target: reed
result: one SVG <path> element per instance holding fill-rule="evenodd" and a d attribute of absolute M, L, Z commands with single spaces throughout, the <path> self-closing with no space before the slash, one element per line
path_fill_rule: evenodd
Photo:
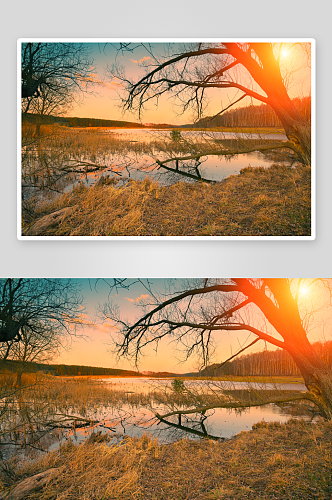
<path fill-rule="evenodd" d="M 12 480 L 4 477 L 3 486 L 15 485 L 23 478 L 54 467 L 56 470 L 43 490 L 30 495 L 28 499 L 52 500 L 58 498 L 65 500 L 97 499 L 120 500 L 210 500 L 233 499 L 272 500 L 277 499 L 293 500 L 326 499 L 331 497 L 332 488 L 331 473 L 331 450 L 332 428 L 331 423 L 309 424 L 303 421 L 291 420 L 284 424 L 260 422 L 251 432 L 243 432 L 233 439 L 223 442 L 182 440 L 169 445 L 159 445 L 147 436 L 126 439 L 118 445 L 92 442 L 76 446 L 70 443 L 58 450 L 47 455 L 38 461 L 17 466 L 13 469 Z"/>
<path fill-rule="evenodd" d="M 23 234 L 29 234 L 29 228 L 42 217 L 64 207 L 71 206 L 75 207 L 59 225 L 48 227 L 39 236 L 235 236 L 303 236 L 311 234 L 311 168 L 301 168 L 291 169 L 276 165 L 268 169 L 258 168 L 247 168 L 242 170 L 240 175 L 230 177 L 219 183 L 214 184 L 198 183 L 192 184 L 180 182 L 171 186 L 162 187 L 148 179 L 141 181 L 133 181 L 121 188 L 111 184 L 98 185 L 90 188 L 79 186 L 50 203 L 41 204 L 29 209 L 29 213 L 23 211 Z"/>

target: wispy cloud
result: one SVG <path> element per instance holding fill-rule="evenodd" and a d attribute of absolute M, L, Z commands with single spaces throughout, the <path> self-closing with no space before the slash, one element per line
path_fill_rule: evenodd
<path fill-rule="evenodd" d="M 147 294 L 143 294 L 139 297 L 137 297 L 134 299 L 126 297 L 124 298 L 127 300 L 132 303 L 140 303 L 141 301 L 150 297 L 151 296 Z"/>
<path fill-rule="evenodd" d="M 133 59 L 130 59 L 130 61 L 136 64 L 141 64 L 145 61 L 150 60 L 151 58 L 150 56 L 146 56 L 144 57 L 138 61 Z"/>
<path fill-rule="evenodd" d="M 102 333 L 109 333 L 110 331 L 115 329 L 118 330 L 119 328 L 109 321 L 111 321 L 112 320 L 107 320 L 102 323 L 93 325 L 94 329 Z"/>
<path fill-rule="evenodd" d="M 81 83 L 83 87 L 85 87 L 89 84 L 97 85 L 106 88 L 111 89 L 111 90 L 120 86 L 123 86 L 122 82 L 114 80 L 112 80 L 109 82 L 100 79 L 97 74 L 93 73 L 86 77 L 80 77 L 78 74 L 77 76 Z"/>
<path fill-rule="evenodd" d="M 124 87 L 124 84 L 121 82 L 116 80 L 112 80 L 112 81 L 108 83 L 104 82 L 104 86 L 112 90 L 113 89 L 117 89 L 119 87 Z"/>
<path fill-rule="evenodd" d="M 144 61 L 149 60 L 152 58 L 150 56 L 146 56 L 139 60 L 139 62 L 141 65 Z"/>

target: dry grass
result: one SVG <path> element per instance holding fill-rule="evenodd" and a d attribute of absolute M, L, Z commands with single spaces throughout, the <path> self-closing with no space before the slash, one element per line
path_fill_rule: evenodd
<path fill-rule="evenodd" d="M 310 169 L 291 169 L 279 166 L 274 166 L 269 169 L 257 168 L 259 169 L 247 168 L 242 170 L 240 176 L 232 176 L 224 181 L 214 185 L 203 184 L 199 186 L 182 183 L 166 188 L 161 188 L 159 199 L 150 201 L 146 208 L 146 233 L 153 235 L 162 234 L 167 235 L 220 236 L 303 235 L 310 234 Z"/>
<path fill-rule="evenodd" d="M 151 391 L 143 393 L 131 393 L 126 390 L 102 381 L 84 377 L 78 378 L 71 377 L 65 378 L 37 373 L 36 374 L 22 374 L 22 386 L 19 390 L 20 398 L 26 401 L 32 409 L 40 404 L 44 409 L 44 417 L 58 412 L 71 414 L 73 412 L 85 417 L 89 414 L 97 412 L 99 408 L 103 407 L 112 408 L 120 408 L 125 404 L 133 407 L 148 405 L 154 401 L 158 401 L 162 396 L 151 387 Z M 0 373 L 0 396 L 6 396 L 13 393 L 15 401 L 18 393 L 18 389 L 16 386 L 16 374 L 8 371 Z"/>
<path fill-rule="evenodd" d="M 61 429 L 72 429 L 84 425 L 89 427 L 100 421 L 113 410 L 117 411 L 126 407 L 126 411 L 136 412 L 137 408 L 148 407 L 159 395 L 153 391 L 145 393 L 131 393 L 122 388 L 111 386 L 102 382 L 88 379 L 67 379 L 39 374 L 22 374 L 22 387 L 16 387 L 16 374 L 5 372 L 0 374 L 0 449 L 9 450 L 14 446 L 16 450 L 25 449 L 29 456 L 35 449 L 44 450 L 62 435 Z"/>
<path fill-rule="evenodd" d="M 67 206 L 76 206 L 58 225 L 45 230 L 40 236 L 284 236 L 296 236 L 311 235 L 311 168 L 300 168 L 292 169 L 276 165 L 268 169 L 259 168 L 255 169 L 249 167 L 242 170 L 240 175 L 230 177 L 219 183 L 213 184 L 200 183 L 190 184 L 182 182 L 166 187 L 161 187 L 147 179 L 143 181 L 133 181 L 121 189 L 111 185 L 99 184 L 91 188 L 79 187 L 50 204 L 45 204 L 37 208 L 33 217 L 25 219 L 23 225 L 24 234 L 28 234 L 30 226 L 43 216 Z"/>
<path fill-rule="evenodd" d="M 31 143 L 36 144 L 37 139 L 38 145 L 44 147 L 47 151 L 62 152 L 65 159 L 72 158 L 84 158 L 94 162 L 97 158 L 101 161 L 105 160 L 110 154 L 119 153 L 125 155 L 128 153 L 144 153 L 149 154 L 156 149 L 161 151 L 168 150 L 171 143 L 174 152 L 179 152 L 183 150 L 183 145 L 170 141 L 170 131 L 159 133 L 156 131 L 146 135 L 146 141 L 132 141 L 129 135 L 125 134 L 126 129 L 118 129 L 114 130 L 107 128 L 70 128 L 57 125 L 42 125 L 40 130 L 41 132 L 39 138 L 35 138 L 35 127 L 30 124 L 23 124 L 22 129 L 22 145 Z M 138 134 L 141 129 L 137 129 Z"/>
<path fill-rule="evenodd" d="M 272 499 L 307 500 L 311 499 L 326 500 L 332 496 L 331 455 L 332 423 L 309 424 L 302 421 L 292 420 L 285 424 L 257 424 L 254 430 L 242 433 L 233 439 L 223 442 L 183 440 L 169 445 L 160 445 L 145 436 L 139 439 L 126 439 L 117 445 L 90 442 L 76 446 L 69 444 L 57 452 L 51 453 L 37 462 L 25 464 L 14 471 L 14 484 L 24 478 L 53 467 L 59 468 L 43 490 L 31 495 L 25 499 L 56 500 L 128 500 L 214 500 L 239 499 L 268 500 Z"/>
<path fill-rule="evenodd" d="M 106 187 L 100 184 L 92 188 L 81 186 L 74 188 L 72 192 L 64 195 L 53 203 L 41 205 L 36 212 L 37 218 L 56 211 L 66 206 L 75 206 L 69 215 L 63 219 L 59 225 L 50 227 L 43 235 L 60 236 L 58 235 L 75 236 L 133 235 L 138 237 L 143 231 L 142 208 L 148 197 L 153 196 L 157 189 L 157 184 L 147 180 L 139 183 L 129 182 L 124 188 L 117 188 L 111 185 Z"/>

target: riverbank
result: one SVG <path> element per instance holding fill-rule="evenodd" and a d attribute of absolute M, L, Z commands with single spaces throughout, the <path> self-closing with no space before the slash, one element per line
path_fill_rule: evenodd
<path fill-rule="evenodd" d="M 52 202 L 30 207 L 23 211 L 22 234 L 29 236 L 307 236 L 311 234 L 311 168 L 292 168 L 275 165 L 268 169 L 247 167 L 238 175 L 234 175 L 216 184 L 199 183 L 191 184 L 182 182 L 166 187 L 160 186 L 156 183 L 147 179 L 143 181 L 131 181 L 123 187 L 116 187 L 116 181 L 112 179 L 99 182 L 93 187 L 88 188 L 81 185 Z"/>
<path fill-rule="evenodd" d="M 237 376 L 233 375 L 231 376 L 209 377 L 190 377 L 191 380 L 213 380 L 217 381 L 238 382 L 256 383 L 267 384 L 302 384 L 305 382 L 301 376 L 242 376 Z M 179 378 L 183 380 L 188 380 L 188 377 L 180 376 L 176 378 Z"/>
<path fill-rule="evenodd" d="M 146 380 L 167 379 L 171 380 L 175 378 L 183 381 L 194 380 L 206 380 L 232 382 L 241 382 L 269 384 L 303 384 L 304 382 L 303 378 L 299 376 L 238 376 L 204 377 L 195 376 L 189 377 L 181 374 L 168 377 L 162 376 L 141 374 L 139 372 L 136 376 L 98 375 L 77 375 L 73 376 L 71 375 L 59 376 L 56 378 L 63 380 L 87 380 L 91 379 L 95 380 L 114 379 L 114 380 L 121 379 L 134 379 L 141 378 Z"/>
<path fill-rule="evenodd" d="M 223 442 L 182 440 L 168 445 L 158 445 L 156 441 L 144 436 L 138 439 L 128 438 L 116 445 L 111 445 L 97 433 L 84 444 L 75 446 L 70 441 L 58 451 L 50 453 L 38 461 L 11 467 L 12 479 L 1 472 L 2 488 L 14 487 L 26 478 L 54 468 L 44 489 L 23 497 L 27 499 L 54 500 L 58 498 L 65 500 L 97 499 L 122 500 L 205 500 L 232 499 L 273 500 L 277 499 L 294 500 L 328 499 L 332 496 L 331 459 L 332 425 L 326 422 L 312 424 L 296 420 L 291 420 L 284 424 L 260 422 L 249 432 L 243 432 L 234 438 Z"/>

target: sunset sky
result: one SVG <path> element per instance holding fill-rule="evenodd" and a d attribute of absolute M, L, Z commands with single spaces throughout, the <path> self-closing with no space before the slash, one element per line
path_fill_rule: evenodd
<path fill-rule="evenodd" d="M 85 298 L 85 309 L 82 315 L 82 320 L 87 324 L 84 329 L 78 328 L 77 332 L 79 336 L 71 344 L 67 350 L 63 350 L 58 358 L 53 360 L 54 363 L 105 367 L 110 368 L 135 369 L 134 363 L 123 358 L 119 360 L 111 351 L 114 346 L 110 338 L 118 333 L 110 320 L 103 319 L 97 311 L 99 307 L 110 300 L 118 304 L 122 317 L 132 322 L 141 315 L 140 303 L 142 299 L 151 297 L 151 293 L 158 294 L 169 294 L 169 286 L 175 286 L 178 291 L 186 288 L 186 280 L 178 279 L 174 280 L 154 278 L 150 280 L 151 286 L 150 291 L 142 285 L 148 285 L 147 279 L 142 280 L 143 284 L 139 283 L 133 284 L 127 289 L 111 290 L 112 279 L 77 279 L 82 288 L 82 294 Z M 199 361 L 194 357 L 185 363 L 181 363 L 182 356 L 176 345 L 171 343 L 169 338 L 160 343 L 157 354 L 153 348 L 147 349 L 139 365 L 139 371 L 167 371 L 179 373 L 184 373 L 198 369 Z M 247 332 L 218 332 L 218 347 L 211 362 L 222 362 L 249 342 Z M 331 339 L 331 307 L 317 314 L 310 330 L 309 336 L 310 341 L 322 341 Z M 314 287 L 303 286 L 301 290 L 301 298 L 306 301 L 309 310 L 322 302 L 329 304 L 328 296 L 322 297 L 321 292 L 314 293 Z M 260 341 L 246 353 L 262 350 L 265 348 L 264 342 Z M 273 350 L 273 346 L 267 345 L 267 350 Z M 131 283 L 137 280 L 129 280 L 126 282 Z M 252 335 L 250 342 L 254 339 Z M 80 337 L 81 333 L 85 337 Z"/>
<path fill-rule="evenodd" d="M 118 305 L 121 311 L 121 316 L 131 321 L 138 317 L 140 312 L 139 304 L 140 300 L 149 297 L 149 292 L 140 284 L 132 284 L 128 290 L 120 289 L 111 293 L 109 285 L 113 283 L 112 279 L 99 280 L 95 279 L 77 279 L 82 287 L 82 294 L 85 298 L 86 309 L 82 316 L 86 323 L 95 322 L 95 325 L 87 325 L 82 329 L 78 328 L 77 333 L 85 336 L 72 341 L 70 349 L 63 351 L 58 359 L 53 362 L 59 363 L 106 367 L 111 368 L 116 367 L 124 369 L 136 369 L 132 361 L 117 358 L 111 351 L 114 346 L 111 339 L 116 333 L 116 329 L 112 326 L 112 322 L 108 320 L 104 321 L 98 312 L 99 307 L 111 300 Z M 160 345 L 158 353 L 151 349 L 145 351 L 146 356 L 142 360 L 139 366 L 140 370 L 185 372 L 192 369 L 195 365 L 195 360 L 185 364 L 180 363 L 180 354 L 166 341 Z M 165 293 L 168 280 L 162 279 L 151 279 L 154 292 Z M 128 280 L 132 282 L 136 280 Z"/>
<path fill-rule="evenodd" d="M 91 55 L 94 59 L 93 68 L 94 78 L 97 83 L 90 88 L 95 95 L 88 95 L 70 110 L 68 116 L 86 117 L 134 121 L 138 121 L 138 117 L 128 112 L 124 114 L 119 104 L 118 91 L 122 89 L 118 82 L 111 78 L 107 68 L 111 68 L 115 62 L 123 66 L 126 76 L 135 80 L 144 75 L 145 70 L 142 65 L 150 63 L 152 60 L 148 50 L 136 43 L 132 44 L 134 48 L 133 52 L 118 52 L 119 43 L 99 43 L 88 43 L 91 50 Z M 281 53 L 280 62 L 283 73 L 291 75 L 288 88 L 291 97 L 300 97 L 307 96 L 310 92 L 310 68 L 303 68 L 304 60 L 292 43 L 285 43 Z M 159 100 L 158 107 L 155 101 L 152 101 L 142 118 L 142 123 L 167 123 L 178 124 L 191 123 L 194 117 L 192 111 L 188 111 L 184 114 L 180 114 L 180 109 L 169 95 L 165 95 Z M 206 115 L 214 114 L 229 105 L 231 101 L 239 96 L 234 89 L 224 89 L 222 90 L 211 90 L 209 94 L 209 106 L 206 110 Z M 161 55 L 167 50 L 167 43 L 153 43 L 152 44 L 154 54 Z M 171 52 L 178 51 L 180 45 L 176 43 L 171 43 Z M 252 101 L 247 97 L 239 105 L 249 105 Z M 260 104 L 257 100 L 254 104 Z"/>

